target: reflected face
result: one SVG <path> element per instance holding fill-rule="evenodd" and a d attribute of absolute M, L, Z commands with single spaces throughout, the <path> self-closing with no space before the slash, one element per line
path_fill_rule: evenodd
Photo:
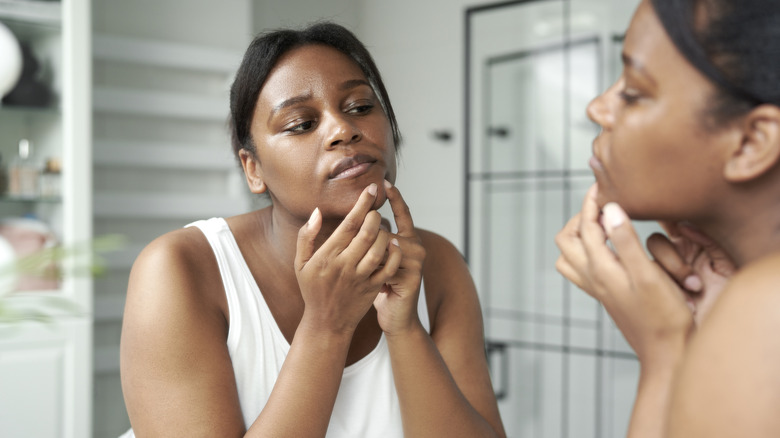
<path fill-rule="evenodd" d="M 718 184 L 723 184 L 724 146 L 722 133 L 706 129 L 703 115 L 709 98 L 716 89 L 678 51 L 666 33 L 649 2 L 644 0 L 638 8 L 626 34 L 623 52 L 624 70 L 619 80 L 588 106 L 588 116 L 603 128 L 593 144 L 593 156 L 590 163 L 599 187 L 599 205 L 616 200 L 633 219 L 695 220 L 707 214 L 718 194 Z"/>
<path fill-rule="evenodd" d="M 319 207 L 324 218 L 343 218 L 353 206 L 362 190 L 373 182 L 379 187 L 375 209 L 385 202 L 383 179 L 394 182 L 396 170 L 395 149 L 390 123 L 361 69 L 350 57 L 330 47 L 322 45 L 308 45 L 291 50 L 281 57 L 267 79 L 259 95 L 250 131 L 256 146 L 257 167 L 250 169 L 266 187 L 252 187 L 255 192 L 269 190 L 275 210 L 282 210 L 298 218 L 307 219 L 315 207 Z"/>

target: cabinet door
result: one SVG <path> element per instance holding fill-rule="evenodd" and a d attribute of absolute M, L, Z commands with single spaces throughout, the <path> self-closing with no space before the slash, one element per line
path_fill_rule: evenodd
<path fill-rule="evenodd" d="M 89 412 L 91 392 L 91 368 L 90 363 L 91 321 L 84 319 L 58 320 L 47 323 L 28 323 L 0 326 L 0 436 L 7 438 L 83 438 L 90 436 Z"/>

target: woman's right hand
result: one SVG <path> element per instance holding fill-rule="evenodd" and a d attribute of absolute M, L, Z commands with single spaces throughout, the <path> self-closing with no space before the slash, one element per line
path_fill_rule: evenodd
<path fill-rule="evenodd" d="M 596 200 L 597 186 L 594 185 L 585 197 L 581 213 L 574 217 L 556 236 L 556 243 L 562 252 L 555 266 L 568 279 L 602 303 L 637 355 L 644 366 L 668 368 L 675 365 L 682 356 L 693 322 L 691 313 L 686 306 L 679 287 L 671 277 L 656 263 L 649 259 L 627 216 L 617 204 L 605 205 L 602 219 Z M 614 250 L 608 246 L 608 239 Z"/>
<path fill-rule="evenodd" d="M 693 313 L 696 326 L 700 325 L 731 276 L 736 270 L 735 264 L 726 252 L 715 242 L 700 231 L 687 224 L 664 222 L 660 223 L 669 236 L 658 233 L 651 235 L 647 241 L 647 247 L 658 264 L 681 286 L 686 300 Z"/>
<path fill-rule="evenodd" d="M 318 209 L 314 210 L 309 220 L 299 231 L 295 264 L 295 271 L 305 305 L 304 316 L 300 324 L 312 324 L 318 329 L 329 330 L 335 333 L 351 333 L 369 309 L 385 283 L 394 276 L 401 262 L 401 251 L 391 235 L 380 228 L 381 215 L 371 208 L 374 203 L 377 191 L 377 184 L 371 184 L 361 194 L 355 205 L 332 235 L 315 251 L 315 239 L 322 225 L 322 217 Z"/>

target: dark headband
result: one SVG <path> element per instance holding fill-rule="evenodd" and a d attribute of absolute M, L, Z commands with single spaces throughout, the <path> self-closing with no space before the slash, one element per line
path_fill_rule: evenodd
<path fill-rule="evenodd" d="M 755 93 L 730 81 L 719 68 L 715 66 L 694 34 L 693 27 L 694 8 L 695 2 L 691 0 L 650 0 L 658 17 L 670 38 L 681 53 L 693 66 L 717 85 L 730 94 L 756 104 L 765 103 L 766 99 L 761 98 Z"/>

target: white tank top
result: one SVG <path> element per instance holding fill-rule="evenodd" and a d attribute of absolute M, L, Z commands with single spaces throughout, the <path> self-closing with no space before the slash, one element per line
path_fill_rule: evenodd
<path fill-rule="evenodd" d="M 224 218 L 213 218 L 192 223 L 204 233 L 215 254 L 226 294 L 229 311 L 229 326 L 227 345 L 233 366 L 243 418 L 247 429 L 253 424 L 269 398 L 290 346 L 277 325 L 252 275 Z M 375 349 L 354 364 L 345 367 L 327 432 L 326 438 L 403 438 L 403 433 L 399 403 L 394 383 L 389 353 L 384 334 L 382 334 Z M 423 288 L 421 287 L 418 309 L 419 317 L 426 331 L 430 332 L 429 318 Z M 134 437 L 131 430 L 121 438 Z"/>

